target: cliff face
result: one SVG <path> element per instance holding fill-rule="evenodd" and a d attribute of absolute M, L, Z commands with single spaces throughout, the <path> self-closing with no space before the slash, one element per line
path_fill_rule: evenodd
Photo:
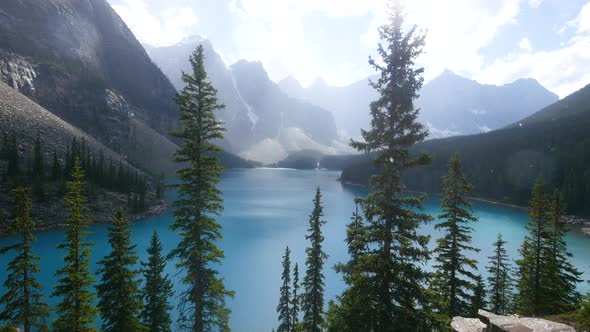
<path fill-rule="evenodd" d="M 0 2 L 0 79 L 16 89 L 59 117 L 76 126 L 113 149 L 126 155 L 135 144 L 133 134 L 134 123 L 138 122 L 164 135 L 176 126 L 177 112 L 173 99 L 176 89 L 151 61 L 146 52 L 127 27 L 105 0 L 11 0 Z"/>

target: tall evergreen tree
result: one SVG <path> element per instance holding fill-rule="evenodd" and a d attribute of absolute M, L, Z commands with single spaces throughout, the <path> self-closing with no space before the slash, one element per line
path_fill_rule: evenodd
<path fill-rule="evenodd" d="M 469 315 L 472 317 L 477 317 L 478 311 L 486 307 L 486 300 L 485 285 L 483 279 L 481 275 L 477 275 L 475 279 L 475 284 L 469 307 Z"/>
<path fill-rule="evenodd" d="M 472 228 L 468 224 L 478 220 L 472 215 L 471 204 L 465 197 L 473 187 L 466 179 L 462 171 L 459 157 L 456 153 L 449 162 L 448 176 L 443 177 L 442 184 L 444 195 L 441 201 L 442 214 L 438 216 L 441 221 L 434 226 L 444 232 L 443 237 L 437 240 L 435 271 L 431 284 L 439 299 L 437 306 L 439 311 L 450 317 L 459 316 L 466 316 L 470 314 L 469 304 L 478 278 L 474 273 L 477 269 L 477 261 L 469 254 L 480 250 L 470 245 Z"/>
<path fill-rule="evenodd" d="M 2 143 L 0 146 L 0 160 L 3 160 L 8 158 L 9 145 L 9 141 L 7 132 L 4 132 L 2 136 Z"/>
<path fill-rule="evenodd" d="M 15 203 L 15 219 L 10 228 L 15 233 L 20 237 L 20 242 L 0 249 L 0 255 L 12 251 L 16 252 L 16 256 L 7 265 L 7 278 L 4 284 L 7 291 L 0 299 L 0 303 L 4 307 L 0 314 L 0 320 L 16 326 L 22 326 L 24 332 L 29 332 L 33 329 L 43 331 L 47 329 L 46 322 L 49 315 L 48 306 L 43 300 L 42 288 L 35 275 L 40 272 L 38 262 L 41 258 L 36 256 L 32 249 L 32 244 L 37 240 L 33 234 L 35 223 L 30 216 L 31 201 L 29 189 L 17 188 L 12 191 Z"/>
<path fill-rule="evenodd" d="M 44 158 L 41 145 L 40 135 L 38 132 L 34 147 L 33 160 L 33 176 L 36 178 L 43 178 L 44 174 L 45 167 L 44 164 Z"/>
<path fill-rule="evenodd" d="M 198 332 L 212 329 L 229 330 L 228 322 L 230 311 L 225 305 L 226 297 L 233 296 L 233 292 L 226 289 L 223 281 L 215 267 L 224 257 L 224 252 L 217 247 L 216 242 L 222 238 L 221 225 L 214 219 L 223 211 L 223 203 L 221 193 L 217 186 L 222 168 L 218 154 L 221 150 L 214 142 L 223 138 L 222 123 L 216 119 L 215 111 L 223 109 L 223 105 L 218 102 L 215 89 L 208 80 L 204 65 L 204 49 L 200 45 L 190 57 L 192 74 L 183 73 L 182 78 L 186 86 L 175 98 L 180 110 L 180 121 L 183 129 L 171 134 L 181 142 L 181 147 L 176 153 L 176 161 L 185 166 L 177 174 L 180 183 L 177 187 L 179 197 L 175 203 L 176 209 L 174 213 L 175 220 L 171 228 L 181 234 L 181 241 L 171 253 L 178 259 L 177 268 L 185 273 L 182 281 L 188 288 L 180 294 L 179 315 L 179 322 L 181 326 Z"/>
<path fill-rule="evenodd" d="M 171 320 L 170 311 L 173 307 L 169 304 L 169 300 L 173 294 L 172 284 L 168 276 L 164 274 L 167 260 L 162 254 L 163 247 L 155 230 L 151 239 L 150 245 L 147 250 L 148 254 L 148 258 L 147 262 L 142 262 L 142 271 L 145 282 L 145 285 L 142 291 L 142 298 L 144 305 L 141 312 L 141 321 L 144 327 L 150 332 L 171 332 Z"/>
<path fill-rule="evenodd" d="M 102 319 L 102 331 L 108 332 L 127 331 L 140 331 L 142 327 L 139 321 L 139 312 L 141 308 L 140 295 L 137 278 L 138 272 L 132 267 L 139 261 L 135 251 L 136 245 L 131 244 L 131 233 L 127 219 L 123 211 L 120 207 L 115 213 L 112 226 L 108 228 L 108 235 L 111 253 L 99 262 L 100 267 L 97 272 L 102 276 L 97 288 L 99 301 L 98 306 Z"/>
<path fill-rule="evenodd" d="M 33 191 L 35 198 L 42 202 L 45 198 L 45 195 L 43 185 L 45 173 L 44 159 L 41 144 L 40 135 L 41 134 L 37 133 L 37 137 L 35 142 L 33 156 L 33 162 L 32 166 L 31 175 L 33 179 Z"/>
<path fill-rule="evenodd" d="M 302 309 L 304 313 L 303 322 L 303 330 L 312 332 L 321 331 L 321 327 L 323 323 L 324 289 L 324 280 L 323 267 L 328 255 L 323 251 L 322 244 L 324 240 L 321 228 L 326 222 L 322 219 L 324 215 L 322 203 L 322 196 L 319 186 L 316 190 L 315 197 L 313 201 L 314 207 L 309 219 L 308 233 L 305 238 L 310 241 L 310 245 L 306 250 L 307 257 L 306 260 L 306 274 L 303 281 L 304 294 L 303 295 Z"/>
<path fill-rule="evenodd" d="M 549 284 L 547 279 L 548 275 L 545 268 L 548 260 L 548 251 L 547 242 L 545 238 L 548 234 L 549 204 L 545 190 L 543 178 L 539 177 L 535 182 L 532 193 L 532 197 L 529 204 L 529 212 L 530 220 L 527 226 L 529 233 L 525 238 L 519 251 L 521 258 L 516 261 L 518 268 L 517 274 L 518 278 L 517 283 L 516 309 L 522 314 L 527 315 L 539 315 L 548 314 L 546 298 Z"/>
<path fill-rule="evenodd" d="M 63 258 L 65 265 L 55 273 L 58 279 L 52 295 L 61 298 L 61 302 L 56 306 L 57 318 L 53 324 L 53 331 L 74 332 L 98 331 L 93 326 L 98 312 L 93 303 L 95 299 L 95 294 L 91 287 L 94 281 L 93 275 L 89 270 L 91 246 L 94 244 L 86 240 L 88 233 L 87 229 L 90 218 L 87 213 L 87 199 L 84 194 L 85 188 L 84 173 L 79 159 L 76 159 L 72 168 L 71 181 L 66 182 L 67 190 L 65 200 L 70 213 L 66 225 L 66 240 L 58 245 L 58 249 L 65 250 L 66 254 Z"/>
<path fill-rule="evenodd" d="M 427 137 L 428 133 L 417 120 L 419 110 L 415 109 L 413 104 L 423 83 L 423 69 L 415 67 L 415 58 L 421 54 L 425 37 L 413 26 L 407 33 L 402 30 L 404 18 L 400 1 L 392 1 L 388 23 L 379 29 L 381 42 L 378 48 L 380 60 L 370 59 L 370 63 L 381 75 L 371 84 L 380 97 L 370 105 L 371 129 L 361 131 L 364 141 L 353 141 L 352 146 L 363 152 L 376 152 L 374 167 L 381 171 L 371 179 L 371 194 L 361 202 L 367 219 L 367 244 L 370 249 L 369 258 L 363 260 L 362 273 L 370 275 L 375 289 L 373 308 L 376 316 L 373 329 L 384 330 L 393 326 L 400 330 L 414 330 L 428 324 L 428 320 L 424 315 L 424 308 L 427 300 L 424 286 L 428 279 L 428 274 L 422 266 L 429 258 L 428 237 L 417 232 L 418 227 L 432 219 L 429 215 L 422 213 L 424 199 L 400 194 L 404 188 L 401 178 L 401 172 L 408 167 L 427 164 L 430 159 L 423 155 L 415 158 L 409 153 L 412 147 Z"/>
<path fill-rule="evenodd" d="M 494 250 L 493 255 L 489 257 L 489 262 L 487 268 L 489 274 L 488 279 L 489 291 L 489 309 L 494 313 L 500 315 L 506 315 L 512 312 L 512 302 L 513 298 L 512 289 L 512 269 L 505 246 L 507 242 L 503 240 L 502 235 L 498 234 L 497 240 L 493 244 Z"/>
<path fill-rule="evenodd" d="M 294 331 L 296 331 L 299 320 L 300 307 L 299 280 L 299 272 L 298 265 L 299 264 L 295 263 L 293 274 L 293 289 L 291 301 L 291 310 L 290 308 L 291 316 L 291 321 L 292 321 L 291 325 Z"/>
<path fill-rule="evenodd" d="M 276 308 L 278 315 L 279 325 L 276 332 L 289 332 L 293 331 L 291 307 L 291 282 L 290 259 L 290 249 L 286 247 L 282 262 L 283 270 L 281 277 L 282 281 L 282 284 L 280 288 L 280 294 L 279 303 Z"/>
<path fill-rule="evenodd" d="M 16 135 L 12 134 L 10 140 L 8 144 L 7 153 L 8 166 L 7 167 L 7 176 L 16 176 L 20 175 L 19 155 L 17 142 Z"/>
<path fill-rule="evenodd" d="M 552 313 L 560 313 L 574 311 L 581 300 L 581 295 L 577 290 L 577 283 L 582 282 L 580 278 L 582 274 L 575 268 L 571 262 L 572 254 L 567 251 L 567 245 L 564 237 L 568 230 L 561 218 L 565 211 L 564 199 L 561 193 L 555 189 L 551 202 L 549 214 L 549 226 L 547 239 L 548 243 L 548 263 L 544 268 L 548 274 L 547 281 L 552 284 L 547 287 L 547 303 L 550 307 L 548 310 Z"/>
<path fill-rule="evenodd" d="M 52 157 L 51 180 L 56 181 L 60 179 L 62 175 L 62 171 L 57 152 L 54 149 Z"/>
<path fill-rule="evenodd" d="M 359 204 L 357 201 L 351 221 L 347 226 L 347 237 L 346 241 L 350 258 L 349 262 L 336 264 L 335 270 L 343 275 L 343 280 L 347 284 L 348 288 L 338 297 L 337 301 L 331 301 L 327 315 L 327 327 L 328 331 L 372 331 L 374 325 L 375 317 L 373 301 L 375 292 L 371 279 L 363 268 L 371 263 L 365 260 L 370 259 L 367 236 L 367 232 L 362 215 L 359 211 Z"/>
<path fill-rule="evenodd" d="M 581 308 L 576 315 L 576 319 L 578 323 L 578 329 L 582 331 L 586 331 L 590 330 L 590 293 L 588 293 L 585 300 L 582 304 Z"/>

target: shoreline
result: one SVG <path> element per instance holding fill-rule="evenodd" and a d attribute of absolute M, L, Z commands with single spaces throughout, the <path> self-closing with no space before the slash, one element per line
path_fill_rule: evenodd
<path fill-rule="evenodd" d="M 508 207 L 520 210 L 526 211 L 528 208 L 525 206 L 502 202 L 475 196 L 466 196 L 466 198 L 473 201 Z M 351 186 L 368 188 L 368 185 L 357 183 L 352 181 L 344 180 L 339 177 L 338 181 L 345 185 L 349 185 Z M 405 190 L 406 193 L 419 194 L 433 196 L 442 197 L 443 193 L 432 193 L 420 191 L 410 190 Z"/>
<path fill-rule="evenodd" d="M 135 222 L 139 220 L 151 217 L 160 215 L 164 213 L 168 210 L 169 206 L 164 200 L 162 200 L 153 205 L 145 211 L 140 213 L 127 215 L 128 221 L 131 222 Z M 49 224 L 45 223 L 41 224 L 37 222 L 34 232 L 41 232 L 53 230 L 58 229 L 64 229 L 63 224 Z M 95 225 L 110 224 L 111 219 L 92 219 L 92 221 L 86 225 Z M 12 235 L 11 233 L 4 233 L 2 228 L 0 230 L 0 237 Z"/>
<path fill-rule="evenodd" d="M 529 209 L 525 206 L 497 201 L 480 197 L 472 196 L 467 196 L 466 198 L 472 201 L 516 209 L 522 211 L 526 211 Z M 587 237 L 590 237 L 590 225 L 583 224 L 574 224 L 566 222 L 564 223 L 568 225 L 570 232 L 574 232 Z M 339 177 L 338 181 L 345 185 L 368 188 L 368 186 L 363 184 L 357 183 L 350 181 L 343 180 Z M 432 193 L 417 191 L 410 190 L 406 190 L 405 192 L 415 194 L 420 194 L 424 195 L 441 197 L 443 193 Z"/>

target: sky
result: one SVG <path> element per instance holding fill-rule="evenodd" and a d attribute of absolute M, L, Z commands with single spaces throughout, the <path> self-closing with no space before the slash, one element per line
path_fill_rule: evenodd
<path fill-rule="evenodd" d="M 319 80 L 336 87 L 353 83 L 375 73 L 367 61 L 370 54 L 374 56 L 378 40 L 378 27 L 387 21 L 386 0 L 108 0 L 141 42 L 155 46 L 166 46 L 174 44 L 189 36 L 198 35 L 209 38 L 228 66 L 241 59 L 262 62 L 272 80 L 277 81 L 292 75 L 305 87 Z M 562 98 L 590 83 L 590 0 L 405 0 L 407 28 L 415 24 L 426 33 L 426 46 L 417 63 L 425 69 L 425 81 L 433 79 L 446 69 L 482 83 L 499 85 L 512 82 L 520 78 L 533 78 Z"/>

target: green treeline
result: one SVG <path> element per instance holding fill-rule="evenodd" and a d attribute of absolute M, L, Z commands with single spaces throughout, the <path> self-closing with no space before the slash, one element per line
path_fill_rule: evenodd
<path fill-rule="evenodd" d="M 171 324 L 169 299 L 172 295 L 172 287 L 168 276 L 164 274 L 163 269 L 167 261 L 156 233 L 153 235 L 146 262 L 142 262 L 140 270 L 135 269 L 138 258 L 131 240 L 130 226 L 121 208 L 116 211 L 107 236 L 112 252 L 98 262 L 100 266 L 95 276 L 90 270 L 90 254 L 94 244 L 88 241 L 88 225 L 91 221 L 87 206 L 88 185 L 80 159 L 76 158 L 72 166 L 70 180 L 65 182 L 66 190 L 64 198 L 69 214 L 63 225 L 66 229 L 65 239 L 56 246 L 64 250 L 63 265 L 56 272 L 58 281 L 50 295 L 60 300 L 54 309 L 57 318 L 52 322 L 48 321 L 50 307 L 44 302 L 43 287 L 35 278 L 40 272 L 38 262 L 40 258 L 33 251 L 31 245 L 36 240 L 33 234 L 35 224 L 30 215 L 32 190 L 21 186 L 12 190 L 14 207 L 10 219 L 9 232 L 19 236 L 20 242 L 0 249 L 0 254 L 13 253 L 14 257 L 7 266 L 8 274 L 3 284 L 7 291 L 0 298 L 0 321 L 27 331 L 98 331 L 94 324 L 100 314 L 103 322 L 101 331 L 170 331 Z M 140 281 L 139 273 L 145 277 Z M 98 307 L 94 304 L 98 298 Z M 144 287 L 139 286 L 143 281 Z"/>
<path fill-rule="evenodd" d="M 324 198 L 319 187 L 314 193 L 307 231 L 304 269 L 291 259 L 292 251 L 287 247 L 282 257 L 281 283 L 277 307 L 278 331 L 377 331 L 449 331 L 452 316 L 474 317 L 481 308 L 500 314 L 514 313 L 537 316 L 576 312 L 580 329 L 590 328 L 590 302 L 576 291 L 581 274 L 572 264 L 565 240 L 567 229 L 561 219 L 567 200 L 553 183 L 546 185 L 539 173 L 531 194 L 528 188 L 530 222 L 516 262 L 510 262 L 501 233 L 491 244 L 494 249 L 487 262 L 478 262 L 470 257 L 481 248 L 472 242 L 471 234 L 478 221 L 467 198 L 475 189 L 457 153 L 447 159 L 444 173 L 435 180 L 442 189 L 441 214 L 435 218 L 423 212 L 424 197 L 404 195 L 408 171 L 415 167 L 424 167 L 432 161 L 428 155 L 414 155 L 411 150 L 429 134 L 417 121 L 418 113 L 412 105 L 422 85 L 422 68 L 416 68 L 415 61 L 422 51 L 425 36 L 413 26 L 406 33 L 400 2 L 393 2 L 389 23 L 380 28 L 379 58 L 369 61 L 380 74 L 371 84 L 381 96 L 370 105 L 371 127 L 362 131 L 363 141 L 352 141 L 352 147 L 375 156 L 373 168 L 380 170 L 370 180 L 371 193 L 366 197 L 356 199 L 346 233 L 348 260 L 333 267 L 343 278 L 346 286 L 342 293 L 326 302 L 325 265 L 329 255 L 324 249 Z M 14 182 L 12 214 L 0 217 L 18 237 L 17 243 L 0 249 L 0 254 L 11 252 L 15 255 L 6 268 L 5 293 L 0 298 L 0 322 L 29 331 L 96 331 L 99 316 L 104 331 L 229 331 L 229 310 L 225 300 L 234 296 L 218 270 L 225 257 L 217 242 L 222 238 L 222 226 L 217 220 L 223 210 L 222 193 L 218 186 L 222 169 L 216 144 L 223 136 L 223 126 L 215 115 L 225 107 L 218 102 L 216 90 L 209 81 L 204 65 L 204 49 L 200 45 L 191 56 L 191 73 L 182 73 L 186 86 L 175 98 L 180 111 L 181 129 L 171 133 L 181 144 L 174 158 L 180 165 L 173 223 L 169 226 L 180 237 L 177 246 L 166 255 L 156 232 L 152 235 L 146 261 L 139 262 L 136 246 L 131 239 L 130 225 L 123 210 L 114 211 L 113 221 L 108 231 L 109 253 L 100 261 L 96 276 L 90 272 L 92 243 L 88 239 L 88 196 L 94 185 L 139 195 L 145 179 L 119 165 L 119 169 L 101 154 L 93 156 L 84 142 L 72 141 L 63 157 L 54 154 L 53 163 L 44 160 L 39 138 L 31 158 L 21 161 L 14 136 L 4 138 L 2 152 L 5 177 Z M 53 323 L 48 321 L 48 308 L 36 277 L 39 273 L 39 258 L 32 250 L 34 223 L 31 217 L 31 198 L 47 178 L 62 182 L 68 217 L 62 221 L 67 233 L 58 247 L 66 252 L 56 275 L 58 279 L 51 296 L 59 298 Z M 174 295 L 171 280 L 163 271 L 172 258 L 182 282 L 177 322 L 172 322 L 170 300 Z M 428 247 L 433 239 L 420 233 L 420 227 L 432 222 L 442 233 L 433 251 Z M 484 269 L 489 273 L 486 280 L 478 273 Z M 435 271 L 425 268 L 430 262 Z M 158 186 L 160 196 L 164 187 Z"/>
<path fill-rule="evenodd" d="M 32 153 L 24 156 L 18 150 L 19 142 L 14 134 L 4 133 L 0 143 L 0 181 L 13 187 L 22 186 L 32 186 L 33 199 L 37 202 L 51 201 L 63 195 L 66 189 L 65 184 L 72 170 L 75 160 L 79 160 L 84 171 L 89 184 L 88 193 L 90 197 L 95 197 L 108 191 L 126 194 L 128 210 L 133 213 L 145 211 L 148 206 L 148 177 L 142 174 L 120 161 L 116 162 L 102 150 L 95 153 L 91 150 L 85 139 L 79 140 L 74 137 L 67 145 L 64 153 L 59 153 L 54 150 L 48 159 L 39 134 L 36 138 Z M 156 196 L 160 199 L 162 194 L 161 181 L 156 184 Z"/>

